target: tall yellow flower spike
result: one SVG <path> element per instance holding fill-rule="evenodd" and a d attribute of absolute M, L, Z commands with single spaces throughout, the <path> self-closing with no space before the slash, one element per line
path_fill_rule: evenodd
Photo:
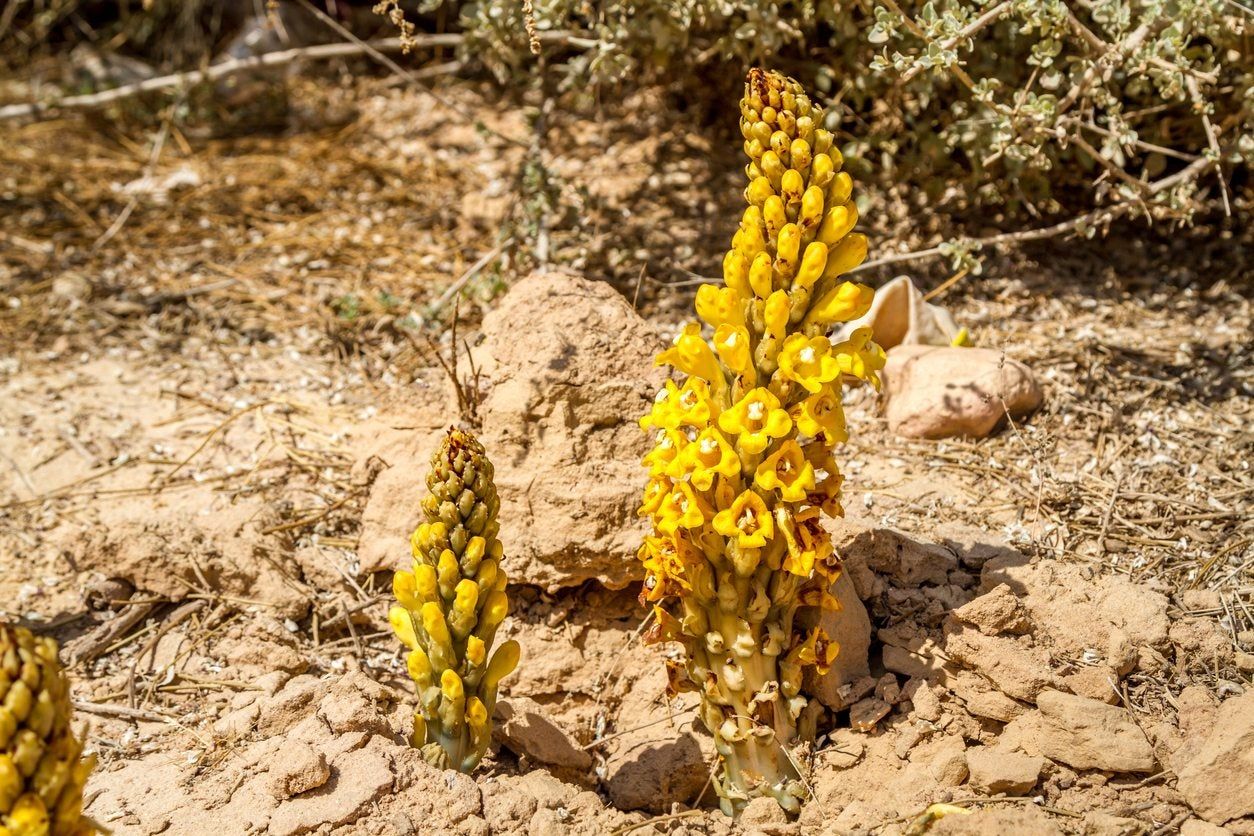
<path fill-rule="evenodd" d="M 752 70 L 741 103 L 741 126 L 747 157 L 746 208 L 723 263 L 723 286 L 701 286 L 695 300 L 699 322 L 690 323 L 657 362 L 675 367 L 683 384 L 668 382 L 642 425 L 657 437 L 658 446 L 644 461 L 651 474 L 640 513 L 651 518 L 654 530 L 639 553 L 647 575 L 641 600 L 656 607 L 651 641 L 679 641 L 686 653 L 671 686 L 701 693 L 701 717 L 714 736 L 722 767 L 716 785 L 725 811 L 734 815 L 754 797 L 770 796 L 793 814 L 806 793 L 790 748 L 803 741 L 798 719 L 807 701 L 799 689 L 804 668 L 827 669 L 839 650 L 821 630 L 802 631 L 794 622 L 799 606 L 837 607 L 829 591 L 841 568 L 819 516 L 840 514 L 840 477 L 830 450 L 847 438 L 841 403 L 843 386 L 861 381 L 877 386 L 884 354 L 863 330 L 837 345 L 828 340 L 830 326 L 865 315 L 874 295 L 869 287 L 840 278 L 867 257 L 867 238 L 851 230 L 858 220 L 850 179 L 823 123 L 823 114 L 796 82 L 773 72 Z"/>
<path fill-rule="evenodd" d="M 481 444 L 469 433 L 451 428 L 432 458 L 427 483 L 430 492 L 421 504 L 426 519 L 412 535 L 413 571 L 399 571 L 394 575 L 393 590 L 399 604 L 389 612 L 389 620 L 400 641 L 408 647 L 407 670 L 415 684 L 420 706 L 415 714 L 411 744 L 421 748 L 425 759 L 435 766 L 470 773 L 483 757 L 491 740 L 490 724 L 500 680 L 514 670 L 519 657 L 519 644 L 510 639 L 489 656 L 496 632 L 508 612 L 507 577 L 500 567 L 502 553 L 496 517 L 500 506 L 493 480 L 493 468 Z"/>

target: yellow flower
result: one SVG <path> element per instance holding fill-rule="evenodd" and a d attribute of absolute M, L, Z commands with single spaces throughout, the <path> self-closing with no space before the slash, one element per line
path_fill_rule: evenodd
<path fill-rule="evenodd" d="M 656 514 L 663 503 L 667 498 L 673 486 L 671 480 L 663 476 L 658 476 L 650 479 L 645 488 L 641 506 L 637 512 L 639 516 L 652 516 Z"/>
<path fill-rule="evenodd" d="M 655 360 L 655 365 L 670 365 L 683 373 L 701 378 L 718 386 L 724 382 L 722 373 L 712 349 L 702 337 L 699 323 L 688 323 L 671 347 L 659 354 Z"/>
<path fill-rule="evenodd" d="M 830 342 L 826 337 L 807 338 L 802 334 L 792 334 L 785 342 L 779 357 L 779 371 L 784 378 L 794 380 L 809 392 L 818 394 L 823 384 L 834 380 L 840 373 L 841 367 L 836 358 L 832 356 Z"/>
<path fill-rule="evenodd" d="M 815 485 L 815 472 L 811 463 L 805 459 L 803 451 L 795 441 L 788 439 L 759 465 L 755 473 L 755 483 L 764 490 L 779 490 L 782 499 L 789 502 L 801 502 Z"/>
<path fill-rule="evenodd" d="M 866 285 L 845 281 L 825 293 L 813 304 L 805 318 L 807 324 L 825 325 L 830 323 L 851 321 L 865 315 L 872 303 L 874 291 Z"/>
<path fill-rule="evenodd" d="M 715 408 L 709 392 L 709 383 L 698 377 L 689 377 L 681 388 L 668 379 L 656 395 L 651 413 L 640 420 L 641 429 L 653 427 L 668 430 L 674 430 L 685 425 L 701 429 L 709 425 Z"/>
<path fill-rule="evenodd" d="M 776 510 L 780 530 L 783 534 L 787 545 L 787 553 L 781 566 L 784 570 L 802 577 L 809 577 L 813 571 L 817 561 L 823 561 L 833 553 L 830 539 L 818 521 L 818 510 L 808 509 L 792 515 L 787 509 L 782 507 Z"/>
<path fill-rule="evenodd" d="M 730 538 L 735 537 L 739 548 L 760 548 L 774 535 L 774 525 L 769 511 L 764 500 L 754 490 L 750 489 L 745 491 L 733 501 L 732 505 L 715 515 L 713 523 L 715 529 L 718 533 Z"/>
<path fill-rule="evenodd" d="M 710 284 L 704 284 L 699 287 L 696 297 L 696 312 L 700 318 L 714 328 L 726 324 L 743 327 L 745 323 L 744 308 L 744 300 L 736 290 L 730 287 L 720 287 Z"/>
<path fill-rule="evenodd" d="M 817 484 L 814 491 L 806 498 L 809 504 L 820 509 L 823 513 L 830 517 L 844 517 L 844 511 L 840 501 L 843 478 L 839 472 L 834 472 Z"/>
<path fill-rule="evenodd" d="M 788 294 L 781 289 L 772 293 L 765 304 L 763 313 L 766 333 L 778 339 L 783 339 L 786 332 L 790 311 Z"/>
<path fill-rule="evenodd" d="M 711 514 L 711 509 L 693 490 L 692 486 L 687 482 L 679 482 L 663 500 L 656 514 L 656 528 L 663 534 L 673 536 L 679 528 L 693 529 L 704 525 Z"/>
<path fill-rule="evenodd" d="M 684 450 L 684 463 L 672 465 L 673 469 L 691 473 L 691 482 L 697 488 L 704 491 L 712 487 L 716 474 L 731 478 L 740 473 L 740 458 L 719 429 L 709 427 L 701 432 Z"/>
<path fill-rule="evenodd" d="M 714 340 L 715 347 L 724 364 L 734 373 L 748 378 L 750 385 L 756 381 L 756 373 L 750 350 L 750 337 L 746 327 L 723 324 L 716 329 Z"/>
<path fill-rule="evenodd" d="M 834 352 L 841 371 L 863 380 L 870 382 L 878 389 L 880 385 L 879 377 L 876 373 L 884 367 L 886 359 L 883 349 L 872 340 L 872 331 L 868 326 L 854 330 L 849 339 L 834 347 Z"/>
<path fill-rule="evenodd" d="M 813 665 L 819 674 L 826 674 L 837 657 L 839 652 L 839 645 L 830 639 L 821 627 L 815 627 L 803 642 L 793 647 L 789 652 L 787 658 L 791 662 L 805 666 Z"/>
<path fill-rule="evenodd" d="M 658 432 L 656 443 L 652 450 L 642 459 L 642 464 L 648 468 L 650 477 L 656 477 L 667 472 L 673 463 L 679 458 L 681 453 L 688 443 L 687 435 L 678 430 L 662 430 Z"/>
<path fill-rule="evenodd" d="M 793 408 L 791 413 L 801 433 L 817 438 L 821 435 L 827 444 L 846 441 L 848 437 L 840 398 L 838 392 L 830 386 L 824 386 L 819 392 L 808 397 Z"/>
<path fill-rule="evenodd" d="M 638 556 L 642 562 L 647 577 L 640 596 L 646 601 L 656 601 L 679 592 L 683 587 L 676 569 L 677 564 L 674 546 L 668 538 L 651 536 L 646 538 L 638 552 Z"/>
<path fill-rule="evenodd" d="M 740 401 L 719 416 L 718 425 L 725 433 L 738 436 L 741 449 L 753 455 L 761 452 L 769 445 L 771 439 L 783 437 L 792 428 L 792 420 L 780 406 L 780 402 L 776 396 L 764 388 L 755 388 L 744 395 Z"/>

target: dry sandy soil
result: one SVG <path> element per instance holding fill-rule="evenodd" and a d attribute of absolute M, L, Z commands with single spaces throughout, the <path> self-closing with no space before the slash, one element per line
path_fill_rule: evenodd
<path fill-rule="evenodd" d="M 1240 234 L 1210 226 L 1162 241 L 1128 225 L 1103 242 L 1054 242 L 990 261 L 940 298 L 977 340 L 1031 366 L 1044 384 L 1044 408 L 983 441 L 894 439 L 870 395 L 848 405 L 853 439 L 844 451 L 847 519 L 832 529 L 847 564 L 840 678 L 811 684 L 829 709 L 806 771 L 814 796 L 796 823 L 756 803 L 736 825 L 715 811 L 707 784 L 713 748 L 686 701 L 666 702 L 661 649 L 640 647 L 635 502 L 643 440 L 633 423 L 658 381 L 649 359 L 692 302 L 687 272 L 712 273 L 735 221 L 739 177 L 734 156 L 645 93 L 590 120 L 548 118 L 537 133 L 525 107 L 463 82 L 430 94 L 366 80 L 328 89 L 297 81 L 285 134 L 214 138 L 171 123 L 160 142 L 124 122 L 76 116 L 10 129 L 0 159 L 0 614 L 61 639 L 88 742 L 102 762 L 88 786 L 88 812 L 116 833 L 1017 833 L 1254 833 L 1254 530 L 1251 526 L 1251 299 Z M 434 355 L 459 353 L 463 377 L 475 365 L 477 416 L 499 471 L 514 610 L 503 631 L 523 643 L 523 664 L 506 683 L 496 748 L 474 778 L 435 772 L 402 743 L 413 696 L 386 619 L 392 569 L 403 566 L 432 440 L 460 411 Z M 908 199 L 876 194 L 865 226 L 882 248 L 929 239 Z M 448 331 L 451 282 L 502 246 L 466 284 L 456 340 Z M 969 814 L 918 818 L 934 802 L 951 802 Z"/>

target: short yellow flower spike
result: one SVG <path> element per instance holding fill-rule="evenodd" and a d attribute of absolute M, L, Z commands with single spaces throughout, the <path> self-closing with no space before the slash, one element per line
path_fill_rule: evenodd
<path fill-rule="evenodd" d="M 800 741 L 799 716 L 807 701 L 799 690 L 804 669 L 829 667 L 838 649 L 821 630 L 803 631 L 794 622 L 799 606 L 838 608 L 829 590 L 841 568 L 819 516 L 840 514 L 840 476 L 830 450 L 848 438 L 841 404 L 844 385 L 861 382 L 877 385 L 884 354 L 863 329 L 833 346 L 828 329 L 866 314 L 873 298 L 871 288 L 841 278 L 867 257 L 867 239 L 852 229 L 859 219 L 850 178 L 819 109 L 796 82 L 771 71 L 752 70 L 741 103 L 741 126 L 747 163 L 746 207 L 722 266 L 723 286 L 703 285 L 696 294 L 697 317 L 658 359 L 679 372 L 679 382 L 667 382 L 642 426 L 655 435 L 656 447 L 644 460 L 650 474 L 640 512 L 651 519 L 653 531 L 639 552 L 646 574 L 642 600 L 655 606 L 654 641 L 680 641 L 685 661 L 671 685 L 702 694 L 702 720 L 713 734 L 723 768 L 716 784 L 725 811 L 734 815 L 754 797 L 769 796 L 795 814 L 806 792 L 787 749 Z"/>
<path fill-rule="evenodd" d="M 518 660 L 518 643 L 508 640 L 490 654 L 496 631 L 508 611 L 497 520 L 499 502 L 493 480 L 493 468 L 481 444 L 467 432 L 451 428 L 433 457 L 427 483 L 430 493 L 421 504 L 426 518 L 411 537 L 413 563 L 411 571 L 397 571 L 393 585 L 398 603 L 388 615 L 394 631 L 409 650 L 406 668 L 416 687 L 418 703 L 411 742 L 422 749 L 424 758 L 435 766 L 470 773 L 483 757 L 491 740 L 490 724 L 500 679 L 512 672 Z M 657 501 L 669 495 L 669 481 L 666 486 Z"/>
<path fill-rule="evenodd" d="M 82 816 L 84 784 L 96 761 L 95 755 L 82 756 L 83 745 L 71 726 L 72 710 L 68 682 L 58 660 L 58 645 L 52 638 L 35 636 L 27 629 L 0 623 L 0 833 L 4 836 L 41 836 L 45 834 L 70 834 L 86 836 L 100 832 L 94 822 Z"/>

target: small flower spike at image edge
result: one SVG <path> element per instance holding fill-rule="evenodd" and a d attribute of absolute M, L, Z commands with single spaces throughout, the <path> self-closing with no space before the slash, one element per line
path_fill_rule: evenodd
<path fill-rule="evenodd" d="M 841 475 L 831 453 L 847 436 L 841 396 L 845 385 L 878 384 L 885 357 L 867 329 L 856 330 L 842 343 L 828 338 L 832 325 L 860 318 L 871 307 L 872 289 L 840 278 L 866 258 L 867 239 L 852 230 L 858 219 L 851 181 L 819 109 L 796 82 L 772 71 L 750 71 L 741 103 L 741 128 L 747 157 L 746 209 L 723 264 L 723 285 L 703 284 L 696 295 L 697 322 L 689 323 L 656 362 L 673 367 L 679 380 L 666 382 L 640 425 L 657 440 L 643 462 L 649 473 L 640 514 L 652 520 L 652 531 L 639 551 L 646 575 L 641 599 L 654 606 L 655 622 L 647 639 L 679 643 L 684 661 L 670 665 L 672 692 L 697 691 L 702 720 L 713 735 L 722 767 L 715 783 L 724 811 L 735 816 L 752 798 L 771 796 L 789 813 L 796 813 L 807 792 L 792 749 L 814 733 L 799 722 L 807 700 L 800 690 L 804 669 L 828 670 L 839 649 L 820 628 L 804 630 L 794 618 L 800 606 L 839 609 L 829 590 L 842 569 L 820 516 L 840 516 Z"/>
<path fill-rule="evenodd" d="M 0 624 L 0 836 L 91 836 L 100 832 L 96 825 L 82 815 L 84 785 L 95 763 L 95 755 L 84 757 L 82 743 L 75 735 L 71 725 L 71 705 L 68 684 L 59 663 L 57 642 L 50 638 L 36 636 L 26 629 Z"/>

